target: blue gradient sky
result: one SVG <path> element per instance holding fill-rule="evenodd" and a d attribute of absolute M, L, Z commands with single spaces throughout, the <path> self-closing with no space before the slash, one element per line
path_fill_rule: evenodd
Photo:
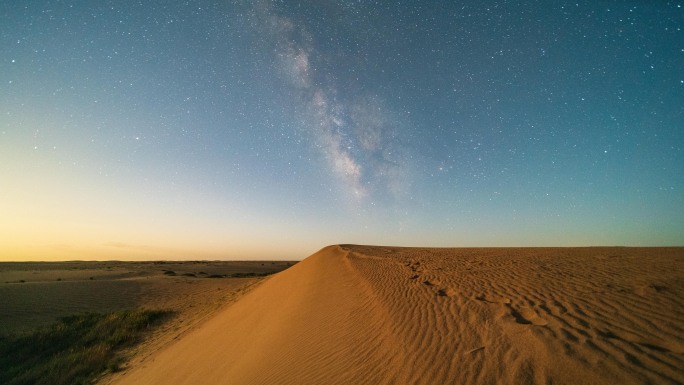
<path fill-rule="evenodd" d="M 361 243 L 415 246 L 684 245 L 684 6 L 678 1 L 524 1 L 384 2 L 288 1 L 32 1 L 0 5 L 0 260 L 99 259 L 299 259 L 330 243 Z"/>

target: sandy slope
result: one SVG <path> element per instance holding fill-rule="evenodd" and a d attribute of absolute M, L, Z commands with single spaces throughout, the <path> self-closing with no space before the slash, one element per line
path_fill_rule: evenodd
<path fill-rule="evenodd" d="M 684 383 L 684 249 L 589 248 L 585 249 L 423 249 L 350 246 L 329 246 L 292 268 L 273 277 L 197 329 L 118 379 L 119 384 L 576 384 L 671 384 Z"/>

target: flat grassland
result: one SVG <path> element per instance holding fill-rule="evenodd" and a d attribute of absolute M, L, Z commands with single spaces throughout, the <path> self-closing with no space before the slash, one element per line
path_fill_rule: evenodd
<path fill-rule="evenodd" d="M 243 291 L 264 276 L 283 270 L 295 263 L 282 261 L 272 262 L 239 261 L 127 262 L 118 261 L 96 262 L 74 261 L 70 262 L 0 262 L 0 331 L 10 332 L 33 328 L 53 322 L 59 318 L 85 312 L 105 312 L 135 308 L 162 309 L 182 313 L 192 308 L 194 314 L 210 311 L 223 304 L 238 292 Z"/>
<path fill-rule="evenodd" d="M 124 262 L 118 261 L 96 262 L 73 261 L 69 262 L 0 262 L 0 336 L 17 336 L 43 328 L 49 327 L 61 318 L 92 313 L 108 313 L 122 311 L 161 311 L 170 316 L 145 337 L 145 341 L 124 352 L 127 363 L 122 364 L 122 369 L 143 359 L 200 324 L 219 310 L 256 286 L 268 275 L 284 270 L 296 262 L 282 261 L 195 261 L 173 262 L 165 261 L 143 262 Z"/>

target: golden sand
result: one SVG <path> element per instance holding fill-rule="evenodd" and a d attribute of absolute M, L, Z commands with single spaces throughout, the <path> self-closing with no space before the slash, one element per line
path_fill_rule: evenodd
<path fill-rule="evenodd" d="M 293 267 L 270 278 L 199 327 L 116 378 L 116 384 L 600 384 L 684 384 L 684 248 L 616 248 L 430 249 L 351 246 L 329 246 Z"/>

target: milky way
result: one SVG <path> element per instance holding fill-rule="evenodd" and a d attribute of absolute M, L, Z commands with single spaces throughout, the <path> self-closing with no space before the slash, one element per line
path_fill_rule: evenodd
<path fill-rule="evenodd" d="M 297 258 L 332 242 L 435 246 L 597 245 L 681 245 L 684 232 L 684 8 L 681 2 L 596 1 L 554 2 L 529 1 L 381 2 L 198 1 L 177 2 L 37 0 L 0 5 L 0 232 L 3 259 L 144 258 Z"/>
<path fill-rule="evenodd" d="M 316 64 L 320 55 L 315 48 L 317 42 L 304 26 L 287 17 L 279 16 L 269 2 L 257 2 L 255 7 L 259 30 L 273 47 L 273 55 L 277 71 L 289 85 L 294 96 L 294 108 L 306 133 L 313 135 L 315 144 L 326 159 L 331 169 L 343 182 L 350 195 L 357 199 L 367 198 L 373 189 L 374 194 L 398 194 L 408 182 L 406 159 L 400 159 L 401 150 L 396 140 L 396 123 L 378 98 L 361 94 L 352 96 L 343 101 L 338 98 L 339 86 L 333 77 L 318 71 Z"/>

